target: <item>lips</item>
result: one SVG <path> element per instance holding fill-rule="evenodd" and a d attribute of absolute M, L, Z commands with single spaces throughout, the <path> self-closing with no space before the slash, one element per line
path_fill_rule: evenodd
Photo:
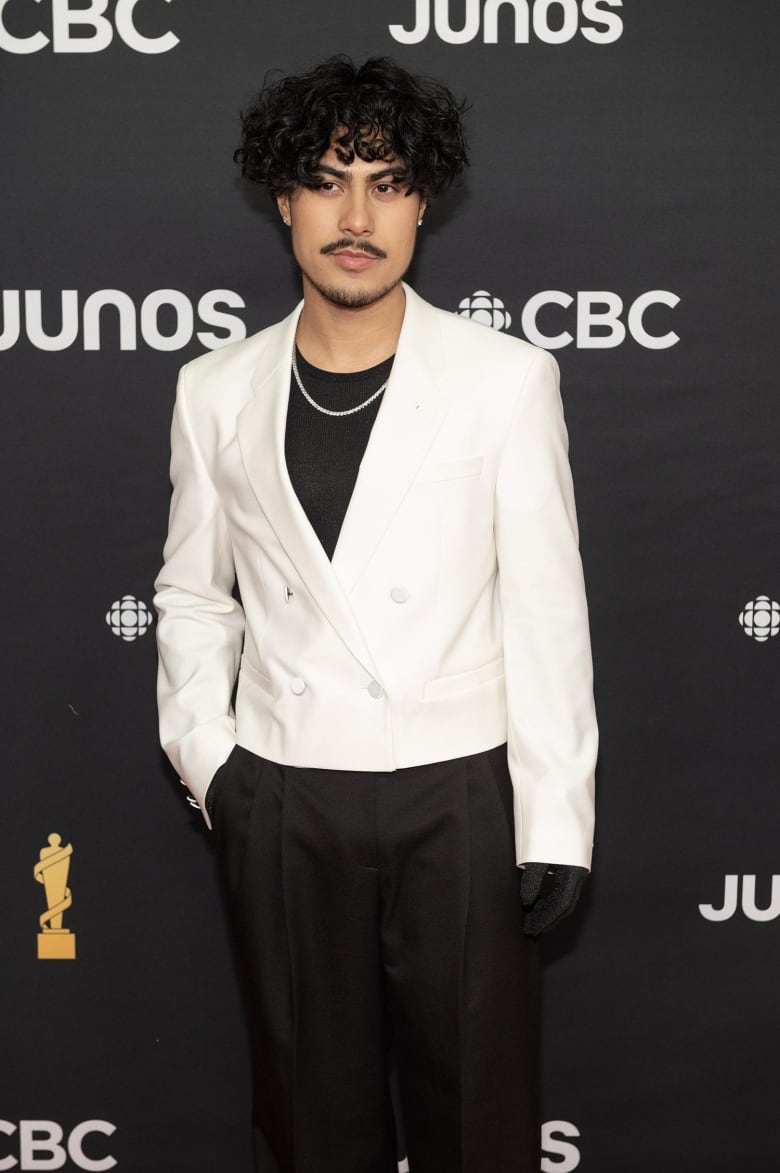
<path fill-rule="evenodd" d="M 332 253 L 337 264 L 343 268 L 352 271 L 360 271 L 365 269 L 374 263 L 376 259 L 363 251 L 357 252 L 346 250 Z"/>

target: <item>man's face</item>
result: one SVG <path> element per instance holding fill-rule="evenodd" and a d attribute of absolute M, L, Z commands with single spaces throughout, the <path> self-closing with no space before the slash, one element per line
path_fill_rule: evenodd
<path fill-rule="evenodd" d="M 350 165 L 342 164 L 332 146 L 321 157 L 318 174 L 319 184 L 316 188 L 301 187 L 277 200 L 281 214 L 291 222 L 293 252 L 303 274 L 305 294 L 315 291 L 331 303 L 348 307 L 366 306 L 379 301 L 399 284 L 412 259 L 418 221 L 425 209 L 425 202 L 415 193 L 407 196 L 408 185 L 394 178 L 404 169 L 396 159 L 368 163 L 356 157 Z"/>

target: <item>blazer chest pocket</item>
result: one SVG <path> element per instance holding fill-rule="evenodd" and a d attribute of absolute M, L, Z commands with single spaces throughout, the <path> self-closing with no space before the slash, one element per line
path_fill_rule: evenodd
<path fill-rule="evenodd" d="M 414 484 L 424 484 L 442 481 L 478 477 L 482 470 L 484 462 L 484 456 L 479 455 L 450 461 L 433 463 L 422 467 L 414 480 Z"/>

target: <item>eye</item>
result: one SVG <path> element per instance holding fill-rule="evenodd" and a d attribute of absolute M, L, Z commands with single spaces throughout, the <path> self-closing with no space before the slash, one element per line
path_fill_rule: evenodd
<path fill-rule="evenodd" d="M 320 192 L 327 195 L 335 193 L 341 190 L 338 182 L 330 179 L 320 178 L 315 178 L 307 185 L 312 192 Z"/>
<path fill-rule="evenodd" d="M 385 195 L 395 193 L 397 190 L 396 186 L 391 183 L 380 183 L 376 185 L 376 192 L 380 195 Z"/>

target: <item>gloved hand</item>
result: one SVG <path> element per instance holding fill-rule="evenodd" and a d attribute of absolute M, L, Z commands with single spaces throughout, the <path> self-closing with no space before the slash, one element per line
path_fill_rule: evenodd
<path fill-rule="evenodd" d="M 536 862 L 529 862 L 524 865 L 520 894 L 523 907 L 528 910 L 524 930 L 526 934 L 535 937 L 548 930 L 573 911 L 589 873 L 586 868 L 574 865 L 561 865 Z"/>

